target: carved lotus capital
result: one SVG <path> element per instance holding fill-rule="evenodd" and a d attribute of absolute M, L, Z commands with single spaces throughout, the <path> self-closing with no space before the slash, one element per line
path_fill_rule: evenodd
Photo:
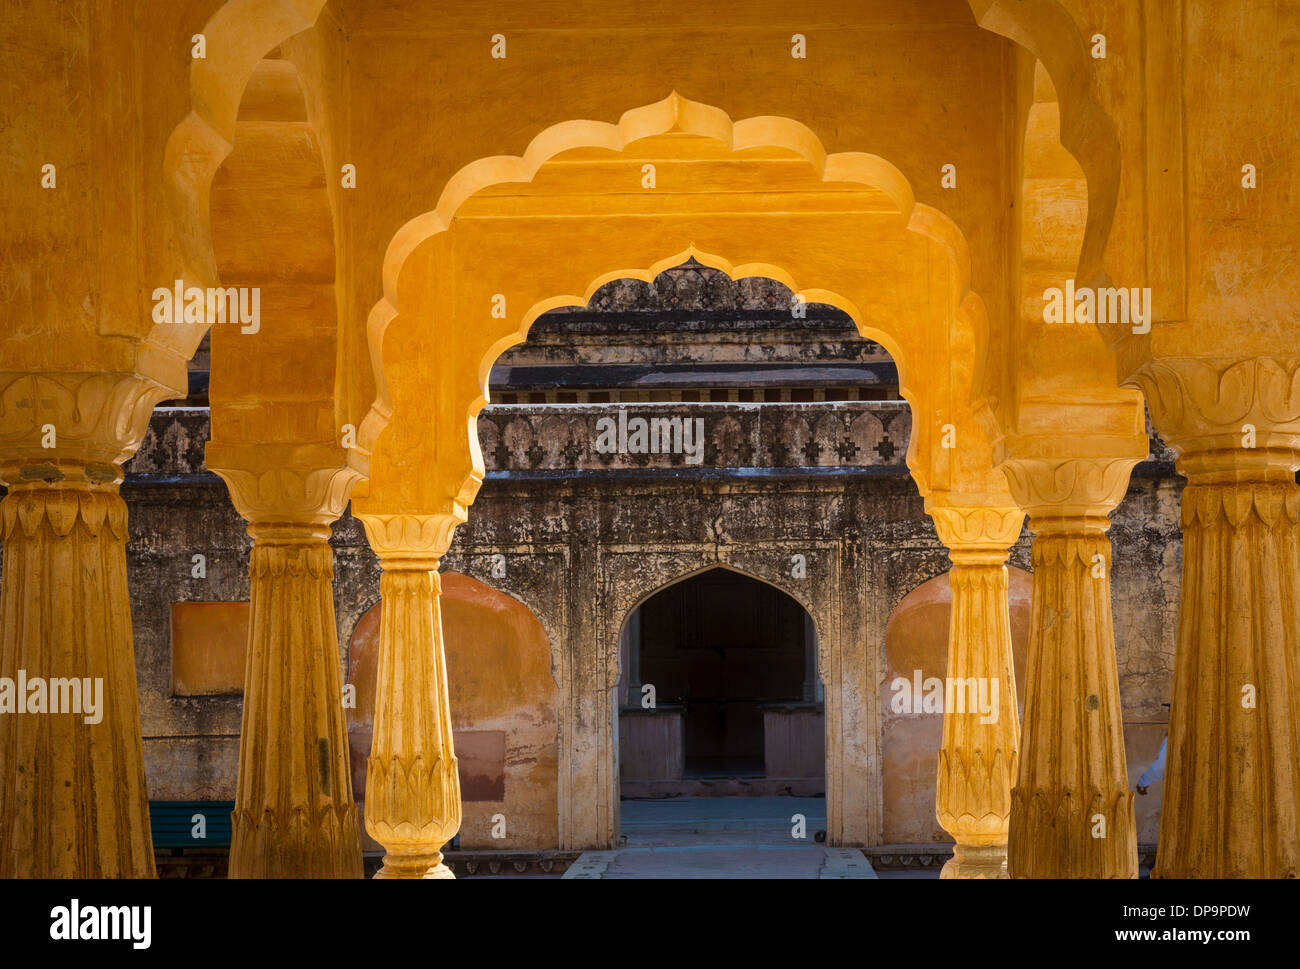
<path fill-rule="evenodd" d="M 466 515 L 451 513 L 417 514 L 364 514 L 357 514 L 364 526 L 370 545 L 386 568 L 397 567 L 404 563 L 435 570 L 438 562 L 450 547 L 456 527 L 466 520 Z"/>
<path fill-rule="evenodd" d="M 359 472 L 348 466 L 341 450 L 326 448 L 290 448 L 276 446 L 231 448 L 209 443 L 206 453 L 206 465 L 226 482 L 236 509 L 252 525 L 296 525 L 326 528 L 340 516 L 346 507 L 353 487 L 360 478 Z"/>
<path fill-rule="evenodd" d="M 1019 537 L 1025 514 L 1021 508 L 1014 506 L 953 506 L 927 500 L 926 509 L 933 521 L 940 540 L 951 550 L 974 550 L 1001 551 L 1004 558 L 1007 549 L 1016 542 Z"/>
<path fill-rule="evenodd" d="M 1162 437 L 1181 456 L 1199 452 L 1256 450 L 1264 454 L 1283 452 L 1282 461 L 1291 461 L 1300 449 L 1300 355 L 1237 359 L 1181 357 L 1153 359 L 1131 376 L 1127 382 L 1143 390 L 1153 422 Z"/>
<path fill-rule="evenodd" d="M 26 372 L 4 371 L 0 373 L 0 479 L 10 485 L 33 480 L 84 480 L 99 483 L 121 480 L 121 464 L 128 460 L 143 441 L 151 413 L 158 402 L 177 396 L 176 390 L 141 374 L 110 372 Z"/>
<path fill-rule="evenodd" d="M 1139 459 L 1131 457 L 1058 458 L 1027 457 L 1009 459 L 1001 465 L 1006 475 L 1013 498 L 1032 517 L 1105 518 L 1122 500 L 1126 493 L 1130 474 Z"/>

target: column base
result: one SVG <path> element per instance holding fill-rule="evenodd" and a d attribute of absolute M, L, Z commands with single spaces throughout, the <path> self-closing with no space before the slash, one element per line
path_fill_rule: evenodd
<path fill-rule="evenodd" d="M 374 879 L 455 879 L 454 875 L 444 862 L 441 851 L 433 854 L 405 855 L 385 854 L 382 868 L 375 874 Z"/>
<path fill-rule="evenodd" d="M 1007 844 L 989 845 L 990 846 L 954 845 L 954 856 L 944 865 L 940 875 L 940 879 L 1006 879 L 1010 877 L 1007 868 Z"/>

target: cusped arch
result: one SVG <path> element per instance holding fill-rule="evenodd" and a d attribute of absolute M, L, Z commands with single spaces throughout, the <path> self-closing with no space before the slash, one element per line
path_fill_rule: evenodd
<path fill-rule="evenodd" d="M 754 277 L 776 280 L 806 302 L 833 306 L 849 316 L 863 338 L 879 343 L 890 355 L 898 370 L 901 396 L 913 406 L 917 406 L 917 381 L 911 377 L 907 357 L 893 332 L 868 322 L 867 315 L 852 300 L 830 289 L 803 286 L 782 267 L 768 262 L 748 262 L 734 263 L 722 256 L 699 249 L 692 245 L 674 254 L 655 261 L 647 267 L 619 268 L 600 273 L 582 288 L 582 295 L 567 294 L 550 297 L 535 302 L 523 315 L 520 327 L 494 343 L 480 360 L 477 370 L 480 393 L 470 404 L 467 419 L 471 428 L 482 409 L 488 402 L 488 380 L 492 367 L 502 354 L 525 340 L 533 324 L 544 314 L 558 308 L 587 306 L 603 286 L 620 279 L 634 279 L 651 284 L 663 272 L 690 260 L 723 273 L 733 281 Z M 914 456 L 915 438 L 910 437 L 908 457 L 909 467 Z M 477 447 L 476 435 L 471 434 L 471 445 Z"/>
<path fill-rule="evenodd" d="M 512 299 L 523 297 L 525 309 L 489 334 L 480 334 L 460 366 L 476 368 L 440 417 L 461 441 L 444 438 L 443 451 L 454 462 L 450 449 L 460 450 L 459 469 L 445 463 L 439 508 L 463 519 L 485 472 L 474 426 L 486 399 L 487 376 L 499 354 L 524 338 L 536 317 L 559 306 L 584 306 L 606 282 L 628 277 L 647 282 L 685 259 L 694 259 L 734 279 L 762 275 L 782 282 L 810 302 L 830 303 L 851 316 L 862 335 L 884 345 L 898 366 L 902 396 L 922 414 L 949 412 L 945 419 L 972 429 L 961 438 L 961 466 L 936 451 L 937 433 L 911 435 L 906 460 L 924 495 L 934 488 L 981 493 L 1006 488 L 992 466 L 991 447 L 982 444 L 968 381 L 978 355 L 988 351 L 988 318 L 982 297 L 971 287 L 970 249 L 957 225 L 937 209 L 917 204 L 903 175 L 881 158 L 854 152 L 826 155 L 807 126 L 789 118 L 761 117 L 733 123 L 724 112 L 674 95 L 625 113 L 618 126 L 594 122 L 564 122 L 538 135 L 524 155 L 481 160 L 468 166 L 444 193 L 439 207 L 410 221 L 395 236 L 386 255 L 385 296 L 370 313 L 369 338 L 377 397 L 360 427 L 350 459 L 356 470 L 367 475 L 378 438 L 393 418 L 395 403 L 382 371 L 386 334 L 400 332 L 408 343 L 428 327 L 432 294 L 428 273 L 434 264 L 433 240 L 448 230 L 458 207 L 472 197 L 467 178 L 483 192 L 487 177 L 533 178 L 550 157 L 579 148 L 626 148 L 644 138 L 684 134 L 681 159 L 717 156 L 706 144 L 723 144 L 725 160 L 762 166 L 763 160 L 735 153 L 759 147 L 807 164 L 812 173 L 777 182 L 805 192 L 810 183 L 822 182 L 830 192 L 862 191 L 880 203 L 875 215 L 899 241 L 911 240 L 941 266 L 948 293 L 915 316 L 900 311 L 876 321 L 845 292 L 863 286 L 862 275 L 845 264 L 825 282 L 840 289 L 812 286 L 785 266 L 770 239 L 746 254 L 746 238 L 715 238 L 714 242 L 736 249 L 724 257 L 691 243 L 643 268 L 628 262 L 640 255 L 637 235 L 602 269 L 603 250 L 585 251 L 582 268 L 552 259 L 543 278 L 536 272 L 518 284 Z M 966 360 L 937 383 L 918 379 L 919 368 L 951 367 L 953 360 Z M 664 245 L 651 227 L 656 218 L 632 221 L 645 226 L 645 247 Z M 944 362 L 923 348 L 950 347 Z M 420 447 L 404 427 L 401 447 Z M 380 478 L 373 496 L 381 506 L 386 486 Z M 404 384 L 400 394 L 409 407 L 412 387 Z M 625 158 L 634 165 L 639 157 L 629 150 Z M 809 264 L 797 272 L 815 272 Z"/>
<path fill-rule="evenodd" d="M 1087 53 L 1091 45 L 1083 36 L 1071 13 L 1057 0 L 967 0 L 979 27 L 1004 36 L 1030 52 L 1043 64 L 1051 78 L 1061 106 L 1060 141 L 1079 164 L 1086 176 L 1088 191 L 1088 217 L 1077 272 L 1078 286 L 1109 286 L 1104 259 L 1118 204 L 1122 162 L 1118 132 L 1115 123 L 1093 93 L 1094 62 Z"/>
<path fill-rule="evenodd" d="M 520 156 L 496 156 L 472 161 L 448 181 L 435 208 L 411 219 L 392 236 L 383 261 L 383 296 L 369 314 L 366 328 L 378 397 L 361 424 L 357 443 L 368 453 L 392 414 L 392 404 L 383 374 L 382 353 L 385 333 L 401 312 L 398 282 L 414 250 L 449 228 L 459 207 L 474 195 L 497 185 L 532 181 L 544 164 L 564 152 L 595 147 L 622 153 L 634 142 L 661 134 L 692 134 L 721 143 L 734 155 L 753 148 L 785 149 L 811 164 L 824 183 L 852 183 L 882 191 L 892 200 L 908 230 L 937 243 L 947 252 L 956 272 L 961 296 L 958 313 L 976 335 L 975 344 L 987 344 L 988 318 L 983 300 L 970 288 L 971 262 L 968 243 L 958 226 L 941 211 L 917 202 L 907 177 L 887 160 L 862 152 L 828 153 L 813 131 L 796 119 L 763 115 L 735 122 L 720 108 L 693 102 L 673 92 L 659 102 L 628 110 L 616 124 L 582 120 L 561 121 L 539 133 Z M 862 317 L 848 301 L 829 289 L 803 288 L 780 267 L 765 263 L 733 265 L 721 257 L 698 253 L 692 247 L 644 267 L 613 267 L 590 282 L 582 295 L 558 295 L 531 306 L 519 331 L 500 343 L 480 365 L 480 382 L 486 384 L 486 375 L 497 355 L 526 336 L 527 328 L 540 315 L 559 306 L 585 305 L 600 287 L 621 277 L 647 281 L 690 256 L 737 279 L 747 276 L 766 276 L 781 282 L 810 301 L 833 304 L 858 320 Z M 902 368 L 896 345 L 883 330 L 878 331 Z"/>
<path fill-rule="evenodd" d="M 544 314 L 558 308 L 587 306 L 603 286 L 621 279 L 634 279 L 651 284 L 660 274 L 689 260 L 719 271 L 735 282 L 752 277 L 772 279 L 784 285 L 805 302 L 830 305 L 842 311 L 852 319 L 863 337 L 879 343 L 890 353 L 899 369 L 900 384 L 905 383 L 905 355 L 893 332 L 866 320 L 864 312 L 850 299 L 830 289 L 803 286 L 782 266 L 762 261 L 734 263 L 722 256 L 692 246 L 653 262 L 648 267 L 638 266 L 613 269 L 600 273 L 586 284 L 581 295 L 567 294 L 552 296 L 534 303 L 523 315 L 520 327 L 494 344 L 483 357 L 478 367 L 479 383 L 486 390 L 490 370 L 502 353 L 526 339 L 533 323 Z M 474 403 L 477 409 L 486 403 L 486 397 Z"/>
<path fill-rule="evenodd" d="M 227 0 L 201 28 L 209 46 L 206 58 L 193 59 L 190 68 L 190 113 L 175 126 L 164 147 L 163 170 L 167 202 L 179 251 L 179 273 L 203 286 L 215 285 L 217 278 L 208 214 L 208 194 L 213 176 L 232 147 L 235 120 L 244 88 L 257 62 L 280 44 L 315 25 L 328 0 Z M 1087 46 L 1071 14 L 1056 0 L 967 0 L 977 25 L 1005 37 L 1033 53 L 1049 70 L 1062 102 L 1062 140 L 1088 176 L 1090 199 L 1088 227 L 1079 270 L 1080 284 L 1107 279 L 1102 259 L 1115 214 L 1121 162 L 1115 124 L 1094 95 Z M 372 445 L 389 414 L 382 411 L 387 398 L 382 381 L 382 367 L 375 363 L 379 427 L 372 419 L 366 440 Z M 385 327 L 384 307 L 394 305 L 386 258 L 384 298 L 368 320 L 368 332 Z M 594 137 L 600 122 L 572 122 L 549 130 L 548 139 L 562 141 L 583 129 Z M 472 177 L 467 167 L 463 181 L 448 187 L 434 212 L 463 192 Z M 162 344 L 173 340 L 181 328 L 155 328 L 149 339 Z M 755 118 L 743 136 L 761 137 L 769 119 Z M 717 114 L 699 113 L 698 124 L 724 129 Z M 530 147 L 543 154 L 552 143 L 539 136 Z M 527 171 L 527 154 L 515 158 L 515 175 Z M 825 153 L 815 138 L 803 140 L 808 151 Z M 399 253 L 408 240 L 393 239 L 389 255 Z M 604 129 L 598 133 L 608 139 L 614 134 Z M 637 130 L 629 125 L 620 136 Z"/>
<path fill-rule="evenodd" d="M 206 41 L 205 57 L 192 59 L 190 69 L 190 113 L 171 131 L 163 151 L 163 185 L 179 252 L 178 277 L 204 288 L 216 285 L 219 277 L 213 243 L 209 201 L 213 178 L 234 147 L 236 121 L 244 91 L 258 63 L 285 40 L 312 27 L 328 0 L 227 0 L 200 30 Z M 194 336 L 188 327 L 154 326 L 150 342 L 188 341 L 182 348 L 187 358 L 195 351 L 203 331 Z"/>

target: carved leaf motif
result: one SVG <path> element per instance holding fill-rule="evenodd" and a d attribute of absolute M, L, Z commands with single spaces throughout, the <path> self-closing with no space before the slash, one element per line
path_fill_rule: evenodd
<path fill-rule="evenodd" d="M 1153 421 L 1167 442 L 1215 434 L 1239 434 L 1242 423 L 1252 423 L 1259 429 L 1300 435 L 1300 357 L 1255 357 L 1238 360 L 1182 357 L 1152 360 L 1127 381 L 1145 393 Z"/>
<path fill-rule="evenodd" d="M 85 460 L 118 466 L 130 458 L 143 441 L 153 409 L 158 402 L 185 393 L 138 374 L 91 372 L 67 373 L 32 373 L 0 372 L 0 451 L 6 460 L 47 461 L 52 458 Z M 42 448 L 42 427 L 52 423 L 57 431 L 57 448 Z"/>
<path fill-rule="evenodd" d="M 436 568 L 436 561 L 442 557 L 450 546 L 456 528 L 466 519 L 463 514 L 444 513 L 427 515 L 413 514 L 359 514 L 372 548 L 382 559 L 412 556 L 427 556 L 433 563 L 432 568 Z"/>
<path fill-rule="evenodd" d="M 209 468 L 226 480 L 236 509 L 249 522 L 270 521 L 284 521 L 318 524 L 330 524 L 340 516 L 347 504 L 353 487 L 360 478 L 359 473 L 350 467 L 305 468 L 277 465 L 262 470 L 215 466 L 211 460 L 211 445 Z M 276 456 L 268 455 L 270 461 Z"/>

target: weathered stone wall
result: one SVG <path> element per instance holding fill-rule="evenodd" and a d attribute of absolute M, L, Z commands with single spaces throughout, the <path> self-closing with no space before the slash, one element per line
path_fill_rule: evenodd
<path fill-rule="evenodd" d="M 491 408 L 480 426 L 491 471 L 444 564 L 526 604 L 546 630 L 559 700 L 558 841 L 568 848 L 607 844 L 619 833 L 614 688 L 618 679 L 618 635 L 630 610 L 661 587 L 697 571 L 722 564 L 774 584 L 798 600 L 815 620 L 826 703 L 829 832 L 833 841 L 877 843 L 887 830 L 939 830 L 930 816 L 887 819 L 883 797 L 880 696 L 887 671 L 883 635 L 892 612 L 909 592 L 948 569 L 947 559 L 900 458 L 906 449 L 905 406 L 890 402 L 756 407 L 714 405 L 708 427 L 732 430 L 707 442 L 703 467 L 685 467 L 677 455 L 617 455 L 606 465 L 588 450 L 563 468 L 563 448 L 542 449 L 557 460 L 534 468 L 529 446 L 487 447 L 492 433 L 517 425 L 534 429 L 562 412 L 569 443 L 585 440 L 597 415 L 588 408 Z M 128 554 L 150 796 L 159 799 L 231 798 L 235 785 L 240 713 L 239 696 L 174 697 L 170 695 L 169 609 L 174 601 L 247 599 L 249 540 L 221 482 L 201 470 L 207 418 L 202 410 L 163 410 L 157 414 L 125 487 L 133 533 Z M 1175 643 L 1179 555 L 1176 480 L 1162 449 L 1135 474 L 1127 499 L 1114 516 L 1114 607 L 1131 779 L 1149 764 L 1163 733 Z M 379 599 L 379 569 L 359 523 L 346 514 L 334 529 L 336 609 L 342 665 L 356 623 Z M 837 456 L 833 445 L 860 424 L 883 431 L 895 448 L 865 447 Z M 1138 800 L 1140 841 L 1155 841 L 1157 790 Z M 769 466 L 738 469 L 734 439 L 756 442 L 744 459 Z M 1030 569 L 1028 533 L 1012 551 L 1011 564 Z M 207 579 L 191 577 L 195 554 L 206 556 Z M 806 556 L 807 578 L 792 578 L 794 555 Z M 926 815 L 924 795 L 908 811 Z M 792 432 L 805 449 L 785 447 Z"/>

